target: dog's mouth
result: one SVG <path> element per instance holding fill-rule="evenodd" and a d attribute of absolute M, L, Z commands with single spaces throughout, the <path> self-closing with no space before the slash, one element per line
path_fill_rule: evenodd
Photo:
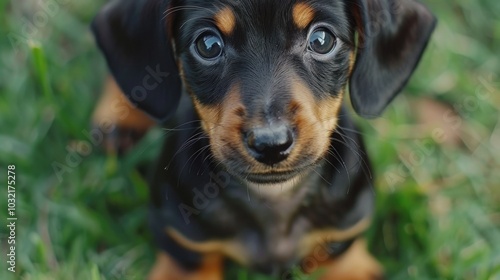
<path fill-rule="evenodd" d="M 275 172 L 263 173 L 249 173 L 241 174 L 240 177 L 252 183 L 259 184 L 277 184 L 286 182 L 291 180 L 295 178 L 299 175 L 300 171 L 296 170 L 290 170 L 288 171 Z"/>
<path fill-rule="evenodd" d="M 235 175 L 247 182 L 260 185 L 268 185 L 281 184 L 286 182 L 290 182 L 299 178 L 306 173 L 316 165 L 314 164 L 309 164 L 298 167 L 295 167 L 292 169 L 282 171 L 278 171 L 260 172 L 237 172 L 233 175 Z"/>
<path fill-rule="evenodd" d="M 236 160 L 234 159 L 223 162 L 222 160 L 222 166 L 224 166 L 225 170 L 234 176 L 245 182 L 258 185 L 272 185 L 295 182 L 304 177 L 319 164 L 319 159 L 305 158 L 300 160 L 302 164 L 291 164 L 287 167 L 276 167 L 258 168 L 241 161 L 241 159 Z"/>

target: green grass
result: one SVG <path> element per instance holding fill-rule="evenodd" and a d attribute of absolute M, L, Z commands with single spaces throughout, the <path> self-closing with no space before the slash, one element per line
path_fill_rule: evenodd
<path fill-rule="evenodd" d="M 145 220 L 148 197 L 146 184 L 136 170 L 136 166 L 154 158 L 162 132 L 154 129 L 139 146 L 119 161 L 113 156 L 106 156 L 88 142 L 85 132 L 107 70 L 89 32 L 88 23 L 104 1 L 64 1 L 48 14 L 46 22 L 40 22 L 30 29 L 26 24 L 33 21 L 35 13 L 44 10 L 34 1 L 0 1 L 0 64 L 0 185 L 2 189 L 0 221 L 6 224 L 6 165 L 16 164 L 17 208 L 17 269 L 15 274 L 8 272 L 5 260 L 7 230 L 5 226 L 0 227 L 1 248 L 0 279 L 143 279 L 154 260 L 154 250 Z M 405 91 L 381 118 L 373 121 L 359 120 L 374 165 L 377 182 L 378 211 L 372 227 L 367 235 L 373 252 L 384 264 L 390 279 L 500 279 L 500 83 L 498 77 L 500 70 L 500 2 L 493 0 L 474 1 L 458 0 L 453 4 L 441 1 L 426 1 L 441 21 L 419 68 Z M 460 113 L 461 119 L 452 118 L 445 110 L 436 121 L 440 126 L 460 135 L 461 145 L 444 144 L 432 137 L 432 129 L 422 130 L 416 112 L 416 101 L 424 97 L 449 103 Z M 228 279 L 266 279 L 236 268 L 231 270 Z M 54 170 L 54 162 L 71 166 L 59 177 Z"/>

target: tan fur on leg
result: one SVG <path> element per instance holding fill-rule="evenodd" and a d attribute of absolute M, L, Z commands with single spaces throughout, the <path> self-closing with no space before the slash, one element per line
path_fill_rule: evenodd
<path fill-rule="evenodd" d="M 320 280 L 368 280 L 383 279 L 383 271 L 381 266 L 368 252 L 365 240 L 360 239 L 354 242 L 348 250 L 337 258 L 329 260 L 323 262 L 318 260 L 314 269 L 318 269 L 322 272 Z M 317 256 L 324 256 L 324 253 L 315 252 Z M 314 271 L 308 270 L 306 265 L 305 268 L 305 272 L 310 273 Z M 311 256 L 310 259 L 314 259 Z"/>
<path fill-rule="evenodd" d="M 148 277 L 149 280 L 223 280 L 223 258 L 219 255 L 206 255 L 203 259 L 200 267 L 193 271 L 187 271 L 181 267 L 177 262 L 165 253 L 158 253 L 156 262 L 152 269 Z"/>

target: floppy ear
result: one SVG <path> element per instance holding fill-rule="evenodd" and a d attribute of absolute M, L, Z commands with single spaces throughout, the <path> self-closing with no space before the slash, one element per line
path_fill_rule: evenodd
<path fill-rule="evenodd" d="M 350 82 L 350 95 L 353 106 L 357 113 L 366 118 L 373 118 L 379 116 L 385 108 L 405 85 L 418 63 L 436 24 L 436 19 L 424 5 L 415 0 L 355 0 L 351 8 L 358 31 L 358 46 L 355 65 Z"/>
<path fill-rule="evenodd" d="M 169 1 L 151 0 L 127 0 L 119 1 L 115 0 L 108 4 L 101 10 L 92 23 L 92 29 L 98 44 L 105 56 L 109 67 L 118 84 L 131 102 L 155 118 L 161 120 L 166 120 L 175 110 L 179 102 L 181 90 L 181 83 L 176 64 L 174 60 L 172 47 L 168 41 L 165 14 Z"/>

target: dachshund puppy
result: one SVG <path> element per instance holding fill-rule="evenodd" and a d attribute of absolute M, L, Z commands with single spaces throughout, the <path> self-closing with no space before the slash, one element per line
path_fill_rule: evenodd
<path fill-rule="evenodd" d="M 150 182 L 151 190 L 150 224 L 161 253 L 150 275 L 150 279 L 222 279 L 225 261 L 230 260 L 254 270 L 273 275 L 280 279 L 290 279 L 296 266 L 307 272 L 322 271 L 323 279 L 380 279 L 382 272 L 379 265 L 368 253 L 360 236 L 369 226 L 374 204 L 374 193 L 370 165 L 362 141 L 343 101 L 348 84 L 350 99 L 355 112 L 366 118 L 377 117 L 404 86 L 417 65 L 437 21 L 424 5 L 414 0 L 124 0 L 111 2 L 98 14 L 92 26 L 98 44 L 104 54 L 115 81 L 128 100 L 132 127 L 139 130 L 150 125 L 150 121 L 134 117 L 139 109 L 174 131 L 167 138 Z M 109 104 L 100 104 L 99 111 L 122 120 Z"/>

